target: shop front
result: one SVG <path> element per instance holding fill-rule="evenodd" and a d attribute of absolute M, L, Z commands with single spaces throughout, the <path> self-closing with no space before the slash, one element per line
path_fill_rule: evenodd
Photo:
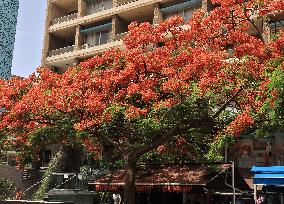
<path fill-rule="evenodd" d="M 136 177 L 136 204 L 173 204 L 171 203 L 180 204 L 196 203 L 203 204 L 213 204 L 216 199 L 216 192 L 222 192 L 220 193 L 228 192 L 232 194 L 232 186 L 228 187 L 224 182 L 231 182 L 228 180 L 224 180 L 225 177 L 219 172 L 231 172 L 225 170 L 230 168 L 230 164 L 225 164 L 221 165 L 218 165 L 218 173 L 215 167 L 213 168 L 207 165 L 148 165 L 137 170 Z M 124 177 L 124 170 L 119 170 L 108 174 L 89 182 L 89 190 L 93 190 L 99 192 L 105 192 L 118 193 L 123 197 Z M 226 186 L 223 190 L 221 185 L 219 185 L 218 189 L 210 188 L 206 185 L 211 182 L 212 185 L 217 180 Z M 236 188 L 243 188 L 239 184 L 242 182 L 236 182 Z M 245 186 L 246 189 L 251 189 L 247 186 Z M 241 194 L 238 191 L 236 195 Z M 228 199 L 227 203 L 231 202 Z M 239 177 L 238 180 L 243 179 Z"/>
<path fill-rule="evenodd" d="M 206 196 L 203 185 L 194 185 L 178 184 L 164 183 L 158 184 L 150 183 L 152 184 L 142 183 L 136 183 L 136 204 L 146 204 L 150 203 L 161 204 L 167 204 L 178 203 L 176 204 L 190 203 L 190 198 L 194 198 L 202 196 L 202 197 Z M 123 197 L 123 184 L 115 183 L 89 183 L 89 190 L 94 190 L 98 192 L 110 192 L 114 194 L 118 193 Z M 202 200 L 200 197 L 198 200 Z M 204 203 L 209 203 L 207 202 L 201 202 Z"/>
<path fill-rule="evenodd" d="M 260 202 L 268 204 L 273 204 L 275 203 L 284 204 L 284 166 L 275 166 L 259 167 L 253 166 L 251 170 L 254 174 L 253 180 L 254 188 L 254 199 L 256 202 Z M 262 190 L 258 190 L 259 188 L 257 187 L 261 187 Z"/>

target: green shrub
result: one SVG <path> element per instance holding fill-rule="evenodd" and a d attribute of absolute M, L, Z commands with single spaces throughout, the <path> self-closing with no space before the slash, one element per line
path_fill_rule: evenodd
<path fill-rule="evenodd" d="M 43 176 L 42 182 L 39 188 L 35 193 L 33 197 L 35 198 L 33 199 L 39 199 L 39 200 L 43 199 L 44 195 L 50 190 L 53 180 L 52 182 L 51 174 L 59 170 L 60 161 L 62 157 L 62 153 L 60 150 L 51 160 L 48 166 L 48 168 L 44 175 Z"/>
<path fill-rule="evenodd" d="M 5 179 L 1 178 L 0 181 L 0 200 L 10 199 L 14 198 L 16 189 L 15 183 L 7 179 Z"/>

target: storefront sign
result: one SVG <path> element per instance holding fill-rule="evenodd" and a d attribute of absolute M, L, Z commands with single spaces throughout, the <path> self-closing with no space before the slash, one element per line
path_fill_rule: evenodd
<path fill-rule="evenodd" d="M 192 190 L 192 186 L 188 185 L 136 185 L 136 192 L 191 192 Z M 95 190 L 98 191 L 102 191 L 117 192 L 123 190 L 123 186 L 121 185 L 116 185 L 96 184 L 95 186 Z"/>
<path fill-rule="evenodd" d="M 95 185 L 95 190 L 98 191 L 106 191 L 115 192 L 119 191 L 119 187 L 120 188 L 123 186 L 115 185 Z"/>
<path fill-rule="evenodd" d="M 174 185 L 170 185 L 168 186 L 163 186 L 163 192 L 190 192 L 192 190 L 192 186 Z"/>

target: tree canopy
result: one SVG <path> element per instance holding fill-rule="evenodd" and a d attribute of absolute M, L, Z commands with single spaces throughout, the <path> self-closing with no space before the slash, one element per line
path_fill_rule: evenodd
<path fill-rule="evenodd" d="M 283 91 L 282 81 L 283 69 L 284 39 L 283 31 L 274 42 L 266 42 L 265 35 L 256 24 L 257 20 L 263 20 L 273 14 L 278 15 L 284 8 L 283 0 L 257 1 L 238 1 L 234 0 L 222 1 L 214 0 L 215 9 L 210 12 L 198 10 L 186 24 L 178 15 L 155 26 L 148 23 L 132 23 L 124 40 L 125 50 L 112 49 L 68 69 L 64 74 L 60 75 L 40 67 L 36 73 L 25 79 L 15 77 L 8 81 L 0 80 L 0 106 L 2 110 L 0 126 L 5 141 L 4 135 L 14 135 L 13 143 L 27 153 L 36 152 L 37 148 L 47 143 L 83 143 L 87 150 L 98 156 L 105 145 L 111 145 L 115 152 L 124 160 L 126 172 L 125 181 L 125 204 L 133 203 L 135 175 L 135 167 L 140 158 L 152 151 L 164 152 L 168 143 L 173 142 L 181 150 L 186 147 L 181 153 L 195 155 L 189 151 L 198 145 L 201 152 L 209 149 L 201 145 L 205 140 L 206 144 L 222 141 L 225 135 L 238 136 L 262 116 L 264 112 L 275 107 L 281 112 L 283 102 L 278 100 Z M 248 34 L 253 29 L 254 35 Z"/>

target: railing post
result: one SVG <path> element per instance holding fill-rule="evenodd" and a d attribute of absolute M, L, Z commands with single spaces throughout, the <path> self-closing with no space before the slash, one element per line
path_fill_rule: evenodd
<path fill-rule="evenodd" d="M 235 166 L 233 161 L 231 167 L 232 165 L 232 182 L 233 196 L 233 204 L 235 204 Z"/>

